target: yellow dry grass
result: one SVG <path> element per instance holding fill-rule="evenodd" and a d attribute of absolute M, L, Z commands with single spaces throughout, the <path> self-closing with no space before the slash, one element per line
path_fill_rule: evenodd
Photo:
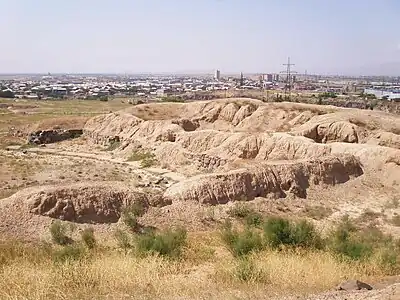
<path fill-rule="evenodd" d="M 267 250 L 250 256 L 247 261 L 254 262 L 255 269 L 244 269 L 241 261 L 233 256 L 224 248 L 216 233 L 191 233 L 188 244 L 180 260 L 170 260 L 156 256 L 138 257 L 132 253 L 124 254 L 116 249 L 106 248 L 93 252 L 90 258 L 79 262 L 59 264 L 53 262 L 50 255 L 43 250 L 33 250 L 27 246 L 22 246 L 12 251 L 0 247 L 0 299 L 179 299 L 269 299 L 274 296 L 281 296 L 290 294 L 303 295 L 330 289 L 342 281 L 349 278 L 366 279 L 383 275 L 381 270 L 373 264 L 368 265 L 340 261 L 328 252 L 282 252 Z M 243 281 L 243 272 L 248 276 Z"/>

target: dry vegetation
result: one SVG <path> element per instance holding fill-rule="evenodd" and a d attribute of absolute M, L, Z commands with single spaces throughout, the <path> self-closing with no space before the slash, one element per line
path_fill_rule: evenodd
<path fill-rule="evenodd" d="M 299 244 L 286 244 L 283 234 L 286 230 L 275 223 L 271 228 L 271 218 L 269 225 L 265 225 L 264 232 L 266 236 L 273 231 L 280 240 L 274 247 L 264 237 L 258 241 L 257 235 L 262 233 L 253 227 L 237 231 L 238 237 L 241 241 L 235 246 L 246 252 L 231 252 L 230 243 L 222 236 L 226 233 L 224 228 L 214 233 L 192 233 L 186 238 L 185 232 L 171 231 L 152 233 L 133 234 L 126 231 L 123 236 L 129 241 L 121 245 L 121 236 L 117 236 L 118 246 L 114 244 L 102 244 L 96 241 L 95 233 L 88 228 L 81 232 L 82 241 L 70 241 L 69 232 L 76 230 L 60 223 L 54 223 L 51 227 L 53 241 L 60 246 L 45 243 L 37 244 L 26 244 L 10 241 L 0 243 L 0 267 L 3 279 L 0 283 L 0 299 L 94 299 L 146 299 L 150 298 L 171 299 L 236 299 L 264 299 L 268 297 L 295 294 L 299 296 L 326 290 L 349 278 L 357 278 L 365 280 L 395 274 L 399 268 L 397 254 L 391 257 L 386 248 L 370 250 L 371 244 L 397 247 L 396 243 L 383 235 L 378 231 L 371 231 L 369 235 L 358 242 L 362 235 L 355 235 L 349 244 L 336 240 L 341 234 L 352 232 L 348 223 L 343 223 L 340 231 L 335 232 L 335 237 L 326 237 L 326 246 L 315 248 L 316 244 L 306 242 L 312 240 L 311 235 L 295 230 L 304 239 Z M 246 234 L 246 230 L 254 230 L 252 235 Z"/>

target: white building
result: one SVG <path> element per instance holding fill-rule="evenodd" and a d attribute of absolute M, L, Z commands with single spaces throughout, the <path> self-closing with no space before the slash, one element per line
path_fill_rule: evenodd
<path fill-rule="evenodd" d="M 214 75 L 214 79 L 219 80 L 220 80 L 220 70 L 216 70 Z"/>
<path fill-rule="evenodd" d="M 390 90 L 372 89 L 365 89 L 364 92 L 364 94 L 371 94 L 375 95 L 377 99 L 381 99 L 386 98 L 389 100 L 395 100 L 400 99 L 400 90 Z"/>

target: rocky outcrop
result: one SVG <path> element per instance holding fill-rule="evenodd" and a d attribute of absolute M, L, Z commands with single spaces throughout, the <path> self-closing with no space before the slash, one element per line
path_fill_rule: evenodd
<path fill-rule="evenodd" d="M 30 133 L 28 137 L 28 143 L 33 144 L 47 144 L 54 143 L 66 140 L 80 137 L 83 133 L 83 131 L 79 129 L 71 129 L 69 130 L 43 130 Z"/>
<path fill-rule="evenodd" d="M 348 122 L 341 121 L 337 122 L 317 124 L 308 128 L 303 131 L 295 133 L 296 134 L 301 135 L 314 140 L 319 143 L 337 142 L 356 143 L 358 142 L 358 127 L 355 125 Z"/>
<path fill-rule="evenodd" d="M 310 185 L 326 184 L 333 185 L 346 182 L 352 177 L 356 177 L 362 175 L 363 171 L 358 160 L 352 156 L 345 156 L 341 157 L 327 157 L 308 161 L 304 161 L 269 164 L 265 163 L 253 168 L 236 170 L 225 173 L 216 173 L 196 176 L 178 183 L 172 186 L 165 192 L 164 197 L 173 201 L 193 201 L 208 204 L 221 204 L 244 198 L 250 200 L 256 197 L 265 197 L 269 195 L 276 197 L 285 197 L 287 193 L 304 198 Z"/>

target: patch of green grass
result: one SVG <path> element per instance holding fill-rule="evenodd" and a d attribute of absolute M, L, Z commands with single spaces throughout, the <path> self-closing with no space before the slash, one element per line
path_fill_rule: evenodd
<path fill-rule="evenodd" d="M 110 143 L 108 147 L 103 150 L 104 151 L 113 151 L 120 147 L 121 145 L 121 143 L 117 141 L 114 141 Z"/>
<path fill-rule="evenodd" d="M 157 160 L 154 154 L 149 151 L 143 150 L 137 150 L 133 151 L 127 161 L 141 161 L 141 167 L 143 168 L 147 168 L 157 164 Z"/>

